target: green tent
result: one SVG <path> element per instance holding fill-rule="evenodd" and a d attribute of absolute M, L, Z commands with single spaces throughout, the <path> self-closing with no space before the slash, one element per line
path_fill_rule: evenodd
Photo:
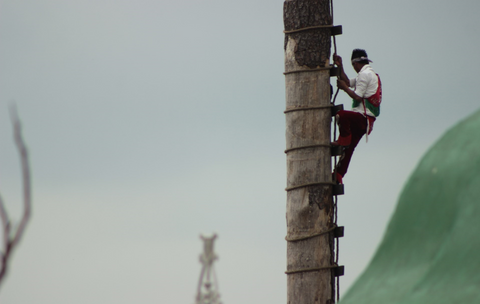
<path fill-rule="evenodd" d="M 383 240 L 369 266 L 341 300 L 339 304 L 408 304 L 457 304 L 480 303 L 480 110 L 447 132 L 428 152 L 423 158 L 409 180 L 400 196 L 396 210 L 389 224 Z"/>

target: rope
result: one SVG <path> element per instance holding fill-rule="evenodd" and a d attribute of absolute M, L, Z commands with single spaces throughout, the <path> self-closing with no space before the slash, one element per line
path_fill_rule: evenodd
<path fill-rule="evenodd" d="M 329 70 L 333 68 L 333 65 L 332 65 L 328 67 L 322 67 L 311 69 L 301 69 L 297 70 L 287 71 L 283 73 L 284 75 L 296 73 L 307 72 L 314 72 L 318 71 Z"/>
<path fill-rule="evenodd" d="M 330 148 L 331 146 L 332 145 L 322 144 L 315 144 L 317 145 L 313 145 L 301 146 L 287 149 L 283 152 L 287 154 L 289 152 L 296 150 L 312 148 L 319 147 L 326 147 Z"/>
<path fill-rule="evenodd" d="M 309 183 L 295 186 L 289 187 L 288 187 L 284 190 L 287 191 L 287 192 L 293 190 L 310 186 L 325 185 L 333 185 L 336 183 L 330 182 L 320 182 L 316 183 Z"/>
<path fill-rule="evenodd" d="M 307 236 L 303 236 L 295 238 L 288 238 L 288 236 L 284 237 L 287 242 L 294 242 L 303 240 L 313 238 L 315 237 L 324 235 L 333 231 L 338 227 L 335 224 L 333 227 L 325 231 L 313 234 Z"/>
<path fill-rule="evenodd" d="M 338 265 L 339 259 L 339 238 L 337 237 L 334 243 L 335 248 L 331 249 L 335 252 L 334 264 Z M 338 303 L 340 299 L 340 276 L 337 276 L 333 292 L 335 293 L 336 288 L 336 299 Z M 338 212 L 338 198 L 336 194 L 334 197 L 334 225 L 337 226 Z M 332 19 L 332 24 L 334 24 L 334 13 L 333 0 L 330 0 L 331 15 Z M 335 114 L 334 119 L 334 139 L 338 138 L 337 137 L 337 120 Z M 337 51 L 336 38 L 334 34 L 333 38 L 334 54 L 338 54 Z M 334 176 L 335 182 L 337 182 L 336 172 L 337 156 L 334 156 L 334 161 L 335 165 Z M 339 92 L 338 86 L 332 101 L 332 105 L 335 105 L 336 98 Z M 337 75 L 337 79 L 340 79 L 341 75 Z"/>
<path fill-rule="evenodd" d="M 332 269 L 338 267 L 338 265 L 334 265 L 330 266 L 314 268 L 308 268 L 295 270 L 285 271 L 285 274 L 290 274 L 306 272 L 320 271 L 323 270 Z"/>
<path fill-rule="evenodd" d="M 302 28 L 297 29 L 293 30 L 284 30 L 283 33 L 288 34 L 304 31 L 316 29 L 330 28 L 333 27 L 333 24 L 329 24 L 331 25 L 323 25 L 313 26 Z"/>
<path fill-rule="evenodd" d="M 330 108 L 333 106 L 331 105 L 327 105 L 329 106 L 324 106 L 306 107 L 301 107 L 288 109 L 284 111 L 285 114 L 291 112 L 299 111 L 310 110 L 323 109 Z"/>

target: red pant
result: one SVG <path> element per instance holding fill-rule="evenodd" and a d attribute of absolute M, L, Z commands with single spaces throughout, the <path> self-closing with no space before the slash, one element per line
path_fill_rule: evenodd
<path fill-rule="evenodd" d="M 337 123 L 339 127 L 340 135 L 342 137 L 346 137 L 351 135 L 351 141 L 350 145 L 346 147 L 344 153 L 340 159 L 336 167 L 336 172 L 340 174 L 343 177 L 346 173 L 352 156 L 355 148 L 367 130 L 367 118 L 360 113 L 356 112 L 342 110 L 337 113 Z M 369 135 L 372 129 L 375 119 L 374 117 L 367 116 L 370 124 L 369 131 Z"/>

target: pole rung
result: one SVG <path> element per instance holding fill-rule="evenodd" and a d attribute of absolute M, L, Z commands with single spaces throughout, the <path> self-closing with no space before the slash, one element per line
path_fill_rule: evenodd
<path fill-rule="evenodd" d="M 342 276 L 343 276 L 345 271 L 345 267 L 343 266 L 338 266 L 334 268 L 333 269 L 334 275 L 335 277 Z"/>
<path fill-rule="evenodd" d="M 330 70 L 330 77 L 335 77 L 340 76 L 340 69 L 337 67 L 331 67 Z"/>
<path fill-rule="evenodd" d="M 344 109 L 343 104 L 338 104 L 340 105 L 335 105 L 331 107 L 331 115 L 334 116 L 339 112 L 339 111 Z"/>
<path fill-rule="evenodd" d="M 342 184 L 336 184 L 338 185 L 333 185 L 332 190 L 332 194 L 335 195 L 343 195 L 344 193 L 344 185 Z"/>
<path fill-rule="evenodd" d="M 344 226 L 339 226 L 341 227 L 336 227 L 333 232 L 333 236 L 336 238 L 339 238 L 344 236 Z"/>
<path fill-rule="evenodd" d="M 343 146 L 331 146 L 331 154 L 332 158 L 334 156 L 339 156 L 343 154 Z"/>
<path fill-rule="evenodd" d="M 342 29 L 342 25 L 339 25 L 331 27 L 331 34 L 332 36 L 341 35 L 343 33 Z"/>

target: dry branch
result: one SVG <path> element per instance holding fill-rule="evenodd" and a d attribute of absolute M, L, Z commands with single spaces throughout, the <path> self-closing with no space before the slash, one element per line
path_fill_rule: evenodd
<path fill-rule="evenodd" d="M 7 272 L 8 264 L 14 249 L 21 239 L 24 233 L 27 224 L 30 218 L 31 210 L 31 193 L 30 170 L 27 149 L 21 133 L 21 126 L 16 109 L 13 105 L 10 109 L 10 114 L 12 122 L 14 134 L 14 138 L 17 149 L 20 156 L 20 160 L 22 172 L 23 196 L 24 212 L 17 229 L 12 229 L 12 225 L 5 207 L 3 199 L 0 196 L 0 217 L 3 233 L 3 247 L 0 253 L 1 262 L 0 269 L 0 286 Z"/>

